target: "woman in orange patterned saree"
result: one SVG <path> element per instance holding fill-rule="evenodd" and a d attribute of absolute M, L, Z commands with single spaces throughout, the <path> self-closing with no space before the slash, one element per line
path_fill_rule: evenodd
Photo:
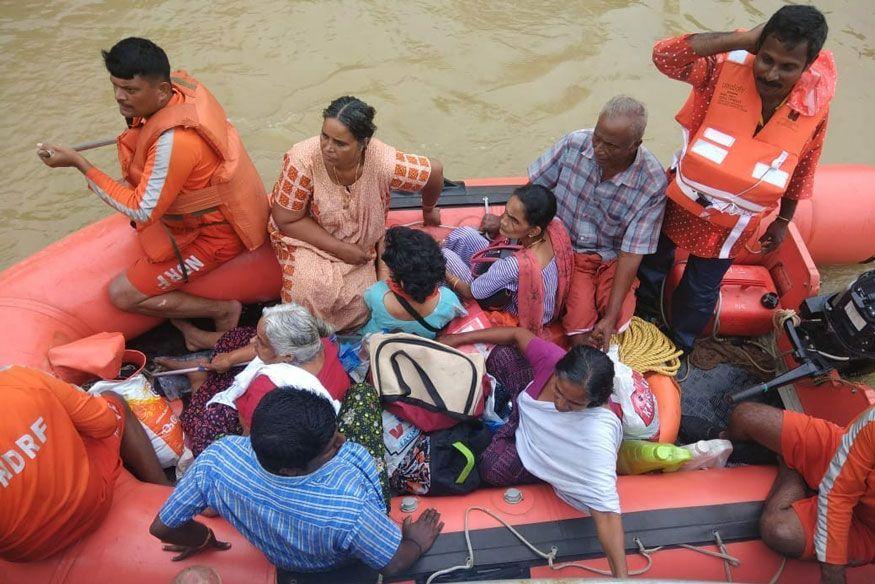
<path fill-rule="evenodd" d="M 271 241 L 283 272 L 282 301 L 300 303 L 339 330 L 354 329 L 365 323 L 369 314 L 362 297 L 363 291 L 376 282 L 376 248 L 384 234 L 391 190 L 422 193 L 423 220 L 426 225 L 440 225 L 440 216 L 436 204 L 443 185 L 442 165 L 436 160 L 404 153 L 373 138 L 375 110 L 357 98 L 346 96 L 335 100 L 324 110 L 321 134 L 296 144 L 285 154 L 282 171 L 271 193 L 272 217 L 269 226 Z"/>

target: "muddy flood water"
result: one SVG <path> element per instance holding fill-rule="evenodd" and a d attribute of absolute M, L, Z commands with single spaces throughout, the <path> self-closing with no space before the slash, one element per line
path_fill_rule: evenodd
<path fill-rule="evenodd" d="M 274 184 L 283 152 L 293 143 L 318 132 L 321 111 L 333 97 L 353 93 L 377 107 L 378 137 L 400 148 L 441 158 L 449 178 L 523 174 L 527 163 L 567 130 L 591 126 L 602 104 L 615 93 L 627 93 L 646 101 L 651 115 L 645 143 L 667 164 L 680 139 L 673 117 L 688 89 L 661 76 L 650 63 L 650 48 L 656 39 L 685 31 L 714 31 L 753 26 L 765 20 L 783 2 L 673 0 L 516 2 L 504 0 L 477 2 L 454 0 L 395 1 L 181 0 L 138 2 L 83 0 L 43 3 L 4 0 L 0 4 L 0 155 L 5 162 L 0 182 L 0 268 L 4 268 L 111 211 L 86 189 L 84 179 L 73 169 L 50 171 L 35 158 L 34 143 L 45 140 L 73 143 L 116 135 L 122 127 L 99 51 L 128 35 L 151 37 L 168 52 L 173 66 L 194 73 L 217 95 L 238 128 L 266 184 Z M 868 0 L 821 2 L 831 27 L 827 45 L 835 54 L 840 74 L 823 163 L 875 163 L 870 145 L 875 128 L 871 107 L 875 97 L 875 12 Z M 824 269 L 824 289 L 838 289 L 864 268 L 851 266 Z M 117 166 L 112 147 L 88 154 L 92 162 L 112 172 Z"/>

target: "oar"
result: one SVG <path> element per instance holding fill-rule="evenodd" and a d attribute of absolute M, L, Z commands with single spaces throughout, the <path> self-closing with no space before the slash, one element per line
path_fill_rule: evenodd
<path fill-rule="evenodd" d="M 71 148 L 76 151 L 81 151 L 93 149 L 115 144 L 117 141 L 115 137 L 98 140 L 86 142 L 74 145 Z"/>
<path fill-rule="evenodd" d="M 208 368 L 204 366 L 199 366 L 195 367 L 173 370 L 166 371 L 155 373 L 151 373 L 151 377 L 160 377 L 176 375 L 198 372 L 203 372 L 208 371 Z"/>

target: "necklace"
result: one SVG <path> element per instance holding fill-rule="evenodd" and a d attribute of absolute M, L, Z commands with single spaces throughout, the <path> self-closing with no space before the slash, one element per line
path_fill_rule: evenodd
<path fill-rule="evenodd" d="M 326 168 L 328 171 L 329 177 L 336 185 L 344 187 L 345 192 L 342 193 L 343 201 L 343 208 L 348 210 L 350 205 L 352 194 L 350 187 L 360 178 L 360 173 L 363 168 L 363 160 L 364 156 L 362 155 L 356 165 L 352 183 L 349 185 L 342 184 L 339 178 L 339 174 L 335 166 L 326 164 Z"/>
<path fill-rule="evenodd" d="M 531 240 L 526 244 L 521 242 L 522 246 L 527 249 L 530 249 L 539 244 L 545 241 L 545 236 L 542 235 L 541 237 L 537 239 Z"/>

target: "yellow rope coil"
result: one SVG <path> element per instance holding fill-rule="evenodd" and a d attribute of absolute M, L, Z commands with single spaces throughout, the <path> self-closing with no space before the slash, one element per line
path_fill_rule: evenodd
<path fill-rule="evenodd" d="M 611 341 L 619 345 L 619 355 L 620 361 L 639 373 L 653 372 L 669 376 L 675 376 L 680 368 L 680 357 L 682 353 L 656 326 L 638 317 L 633 317 L 628 329 L 622 333 L 613 337 Z"/>

